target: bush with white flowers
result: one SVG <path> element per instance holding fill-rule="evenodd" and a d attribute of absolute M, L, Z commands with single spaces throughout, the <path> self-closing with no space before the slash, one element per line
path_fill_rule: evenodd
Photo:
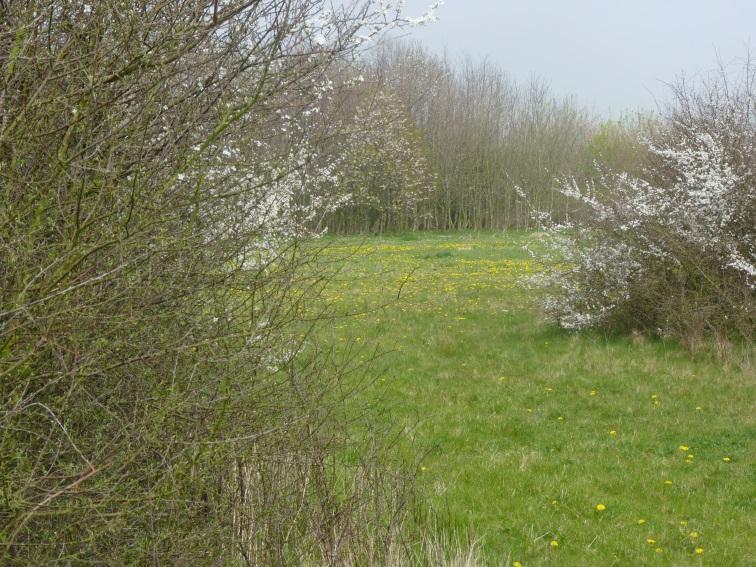
<path fill-rule="evenodd" d="M 649 162 L 642 177 L 599 169 L 592 181 L 562 180 L 557 190 L 577 202 L 573 221 L 557 225 L 551 222 L 549 259 L 554 262 L 539 282 L 545 287 L 544 306 L 549 316 L 565 329 L 598 327 L 615 330 L 639 330 L 686 340 L 706 336 L 752 338 L 754 327 L 754 300 L 756 296 L 756 94 L 754 66 L 747 65 L 741 81 L 735 84 L 724 70 L 712 80 L 694 89 L 684 83 L 675 90 L 675 101 L 653 139 L 646 141 Z"/>

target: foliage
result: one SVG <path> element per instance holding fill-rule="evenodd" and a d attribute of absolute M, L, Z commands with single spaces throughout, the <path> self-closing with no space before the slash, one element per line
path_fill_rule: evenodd
<path fill-rule="evenodd" d="M 644 162 L 648 157 L 646 148 L 641 140 L 650 138 L 654 133 L 656 122 L 654 116 L 640 113 L 633 115 L 625 115 L 615 120 L 607 120 L 598 125 L 586 148 L 586 158 L 590 161 L 584 175 L 589 176 L 593 173 L 592 166 L 597 162 L 601 163 L 603 167 L 613 171 L 622 171 L 635 175 L 642 175 Z"/>

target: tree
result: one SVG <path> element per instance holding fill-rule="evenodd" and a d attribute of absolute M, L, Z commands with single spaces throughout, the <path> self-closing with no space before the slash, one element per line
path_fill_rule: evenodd
<path fill-rule="evenodd" d="M 350 125 L 345 128 L 349 133 L 343 141 L 343 160 L 341 164 L 340 182 L 349 199 L 347 205 L 341 208 L 335 221 L 341 229 L 382 233 L 388 230 L 413 230 L 423 226 L 423 204 L 432 194 L 433 182 L 423 150 L 423 142 L 411 119 L 395 96 L 385 89 L 366 96 L 357 106 Z"/>

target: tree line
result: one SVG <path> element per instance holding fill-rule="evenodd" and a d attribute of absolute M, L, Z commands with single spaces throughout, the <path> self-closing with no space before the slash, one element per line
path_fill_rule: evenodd
<path fill-rule="evenodd" d="M 517 82 L 490 62 L 467 60 L 455 62 L 429 52 L 419 44 L 392 40 L 374 49 L 358 68 L 349 71 L 362 79 L 342 115 L 344 130 L 381 132 L 375 137 L 350 138 L 339 150 L 344 157 L 342 190 L 353 199 L 327 219 L 329 228 L 338 233 L 395 231 L 425 229 L 505 229 L 533 227 L 536 223 L 526 202 L 559 218 L 570 217 L 572 204 L 556 191 L 555 179 L 560 176 L 591 177 L 596 159 L 624 169 L 637 169 L 645 154 L 637 136 L 652 129 L 652 118 L 632 114 L 618 120 L 599 120 L 572 98 L 555 96 L 544 81 Z"/>

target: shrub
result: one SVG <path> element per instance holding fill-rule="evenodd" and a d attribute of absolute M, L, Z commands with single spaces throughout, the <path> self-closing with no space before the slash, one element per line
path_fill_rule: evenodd
<path fill-rule="evenodd" d="M 561 265 L 540 281 L 548 289 L 543 303 L 550 318 L 567 329 L 598 327 L 617 330 L 639 330 L 688 340 L 707 335 L 751 340 L 754 328 L 754 297 L 756 285 L 756 68 L 747 62 L 739 81 L 734 81 L 725 70 L 695 88 L 683 82 L 674 89 L 675 97 L 655 137 L 645 141 L 650 156 L 643 175 L 637 176 L 600 167 L 595 180 L 581 185 L 572 178 L 560 183 L 559 191 L 577 202 L 571 222 L 556 226 L 552 223 L 553 249 L 549 258 Z"/>
<path fill-rule="evenodd" d="M 326 73 L 334 61 L 354 55 L 366 26 L 372 35 L 398 21 L 383 2 L 345 3 L 331 10 L 323 0 L 96 1 L 31 0 L 0 2 L 0 397 L 0 563 L 25 565 L 70 564 L 296 564 L 303 556 L 324 564 L 342 556 L 379 555 L 396 530 L 405 490 L 367 454 L 359 464 L 348 468 L 337 460 L 348 434 L 339 418 L 341 368 L 307 340 L 303 313 L 316 290 L 313 250 L 297 242 L 321 207 L 299 197 L 314 184 L 330 182 L 327 166 L 313 172 L 310 149 L 317 145 L 317 104 L 332 89 Z"/>

